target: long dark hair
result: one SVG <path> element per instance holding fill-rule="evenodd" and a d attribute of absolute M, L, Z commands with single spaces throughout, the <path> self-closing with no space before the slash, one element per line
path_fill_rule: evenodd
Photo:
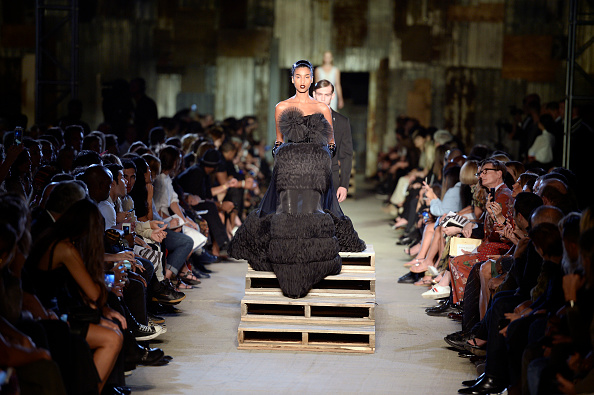
<path fill-rule="evenodd" d="M 104 284 L 104 270 L 103 266 L 105 249 L 104 248 L 104 220 L 96 204 L 88 199 L 83 199 L 73 204 L 49 229 L 43 233 L 33 247 L 30 255 L 27 264 L 38 265 L 44 254 L 55 244 L 61 241 L 68 241 L 72 243 L 79 253 L 92 280 L 101 287 L 102 292 L 99 300 L 91 300 L 81 292 L 83 299 L 91 303 L 96 303 L 100 308 L 105 302 L 107 293 Z"/>
<path fill-rule="evenodd" d="M 134 185 L 129 194 L 132 198 L 134 202 L 135 215 L 139 218 L 146 216 L 150 208 L 148 206 L 148 194 L 146 186 L 145 175 L 148 170 L 147 162 L 141 157 L 136 157 L 132 159 L 136 167 L 136 180 Z"/>

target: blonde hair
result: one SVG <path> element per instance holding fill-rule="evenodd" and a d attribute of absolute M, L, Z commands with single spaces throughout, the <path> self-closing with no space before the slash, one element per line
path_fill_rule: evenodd
<path fill-rule="evenodd" d="M 197 134 L 187 134 L 182 137 L 181 141 L 182 145 L 182 150 L 184 154 L 185 155 L 191 152 L 192 146 L 195 141 L 199 139 L 199 135 Z"/>
<path fill-rule="evenodd" d="M 467 185 L 473 185 L 478 183 L 478 179 L 476 175 L 478 171 L 479 166 L 477 160 L 467 160 L 463 165 L 460 172 L 460 183 Z"/>

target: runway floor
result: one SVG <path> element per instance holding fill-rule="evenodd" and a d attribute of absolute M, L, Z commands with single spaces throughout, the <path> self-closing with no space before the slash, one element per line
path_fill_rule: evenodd
<path fill-rule="evenodd" d="M 476 377 L 474 365 L 447 349 L 442 337 L 459 329 L 459 325 L 447 318 L 426 316 L 424 309 L 435 302 L 420 298 L 425 289 L 407 284 L 397 284 L 396 279 L 408 270 L 401 265 L 408 260 L 401 247 L 395 246 L 396 234 L 389 226 L 390 216 L 381 210 L 381 202 L 370 194 L 356 200 L 350 198 L 341 205 L 346 215 L 350 216 L 361 238 L 373 245 L 376 252 L 376 352 L 372 354 L 356 354 L 237 350 L 237 330 L 240 318 L 240 302 L 243 296 L 247 265 L 245 261 L 211 264 L 212 278 L 203 280 L 198 289 L 186 291 L 187 297 L 178 307 L 184 312 L 178 316 L 166 317 L 168 332 L 158 338 L 155 344 L 174 358 L 166 367 L 138 367 L 126 381 L 134 393 L 145 394 L 247 393 L 272 394 L 351 394 L 360 393 L 429 394 L 456 394 L 461 381 Z"/>

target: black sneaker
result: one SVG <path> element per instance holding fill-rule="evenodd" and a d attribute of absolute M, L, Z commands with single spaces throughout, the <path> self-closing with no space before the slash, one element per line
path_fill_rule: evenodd
<path fill-rule="evenodd" d="M 160 288 L 154 292 L 152 297 L 152 301 L 158 302 L 164 304 L 176 304 L 182 301 L 187 296 L 182 292 L 176 291 L 169 279 L 165 279 L 160 282 Z"/>
<path fill-rule="evenodd" d="M 144 341 L 151 340 L 155 338 L 161 334 L 161 331 L 158 332 L 155 328 L 156 327 L 146 326 L 148 325 L 139 324 L 137 328 L 136 328 L 132 331 L 137 341 Z"/>

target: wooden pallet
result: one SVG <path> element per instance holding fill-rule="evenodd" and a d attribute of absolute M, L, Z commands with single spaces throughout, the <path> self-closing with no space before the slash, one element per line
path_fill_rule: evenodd
<path fill-rule="evenodd" d="M 375 272 L 341 272 L 340 274 L 326 277 L 325 279 L 313 286 L 308 295 L 313 296 L 328 296 L 332 295 L 342 297 L 375 297 Z M 246 282 L 245 295 L 282 295 L 277 278 L 273 272 L 256 271 L 250 268 L 246 275 Z"/>
<path fill-rule="evenodd" d="M 248 322 L 241 321 L 238 330 L 238 349 L 309 351 L 373 353 L 375 349 L 375 326 L 357 326 L 325 325 L 287 324 Z"/>
<path fill-rule="evenodd" d="M 351 325 L 375 325 L 375 301 L 374 297 L 364 298 L 317 297 L 309 295 L 304 298 L 293 299 L 282 296 L 271 296 L 254 295 L 245 297 L 241 302 L 241 322 L 249 321 L 272 322 L 322 324 L 320 323 Z"/>
<path fill-rule="evenodd" d="M 246 285 L 245 296 L 241 303 L 241 321 L 238 331 L 238 349 L 335 352 L 370 353 L 375 352 L 375 252 L 370 244 L 364 252 L 356 253 L 341 253 L 343 266 L 340 274 L 327 277 L 312 288 L 305 298 L 293 299 L 283 296 L 274 272 L 256 271 L 249 268 L 246 274 Z"/>
<path fill-rule="evenodd" d="M 372 245 L 367 245 L 366 251 L 358 252 L 339 252 L 342 259 L 342 272 L 375 272 L 375 252 Z"/>

